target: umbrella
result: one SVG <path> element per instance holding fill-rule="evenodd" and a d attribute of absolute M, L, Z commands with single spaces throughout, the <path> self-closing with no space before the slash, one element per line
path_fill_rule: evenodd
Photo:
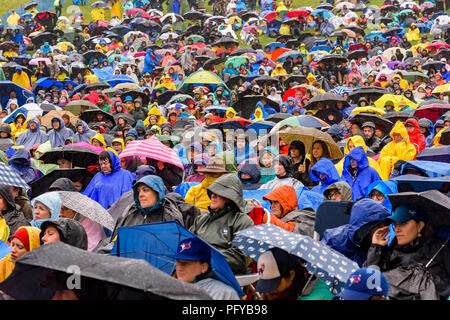
<path fill-rule="evenodd" d="M 450 148 L 449 144 L 444 146 L 440 146 L 431 148 L 426 148 L 421 151 L 416 157 L 417 160 L 434 161 L 441 162 L 450 163 Z"/>
<path fill-rule="evenodd" d="M 303 127 L 321 129 L 319 128 L 329 127 L 330 125 L 318 118 L 310 115 L 306 115 L 294 116 L 289 115 L 289 117 L 284 119 L 277 123 L 271 131 L 271 133 L 278 131 L 283 128 L 287 126 L 292 127 L 296 127 L 300 126 Z M 267 116 L 266 120 L 270 118 Z"/>
<path fill-rule="evenodd" d="M 416 81 L 417 77 L 422 77 L 423 81 L 427 82 L 429 78 L 427 75 L 421 72 L 415 71 L 411 71 L 413 72 L 407 72 L 403 74 L 403 78 L 409 82 L 412 83 Z"/>
<path fill-rule="evenodd" d="M 184 40 L 187 42 L 190 40 L 192 40 L 193 43 L 204 42 L 205 42 L 205 38 L 202 36 L 197 34 L 193 34 L 191 35 Z"/>
<path fill-rule="evenodd" d="M 108 4 L 102 1 L 97 1 L 95 2 L 91 5 L 91 8 L 93 8 L 97 6 L 102 7 L 100 8 L 105 8 L 107 5 Z"/>
<path fill-rule="evenodd" d="M 335 8 L 335 9 L 342 10 L 343 8 L 343 6 L 345 6 L 349 9 L 354 9 L 355 6 L 356 5 L 350 2 L 346 1 L 345 2 L 341 2 L 336 5 Z"/>
<path fill-rule="evenodd" d="M 315 97 L 311 98 L 305 106 L 305 109 L 310 109 L 308 110 L 314 109 L 316 108 L 318 103 L 321 102 L 325 104 L 329 104 L 333 106 L 335 106 L 337 101 L 341 101 L 344 102 L 345 107 L 348 107 L 348 103 L 345 98 L 335 93 L 331 92 L 327 92 L 325 93 L 316 95 Z"/>
<path fill-rule="evenodd" d="M 176 221 L 167 221 L 169 222 L 156 223 L 144 225 L 123 227 L 119 229 L 116 241 L 110 255 L 116 255 L 127 258 L 142 259 L 167 274 L 171 275 L 174 270 L 176 260 L 169 256 L 176 254 L 179 242 L 189 238 L 197 238 L 197 236 L 187 230 Z M 236 290 L 240 297 L 244 295 L 223 254 L 211 245 L 206 243 L 211 251 L 211 258 L 210 262 L 211 268 L 219 279 Z"/>
<path fill-rule="evenodd" d="M 115 90 L 128 90 L 126 91 L 139 90 L 140 88 L 141 87 L 137 84 L 133 82 L 121 82 L 123 83 L 118 83 L 112 88 Z M 106 81 L 108 81 L 107 79 Z"/>
<path fill-rule="evenodd" d="M 50 65 L 52 63 L 49 58 L 36 58 L 29 61 L 30 66 L 31 65 L 37 65 L 41 62 L 43 62 L 47 65 Z"/>
<path fill-rule="evenodd" d="M 240 85 L 245 82 L 245 77 L 238 75 L 233 75 L 227 80 L 226 84 L 229 88 L 233 88 L 234 85 Z"/>
<path fill-rule="evenodd" d="M 15 144 L 13 140 L 11 139 L 6 138 L 4 139 L 0 139 L 0 150 L 6 152 L 7 148 L 8 149 Z"/>
<path fill-rule="evenodd" d="M 263 76 L 258 77 L 254 79 L 260 86 L 265 84 L 266 83 L 273 85 L 276 85 L 279 81 L 278 79 L 267 75 L 263 75 Z"/>
<path fill-rule="evenodd" d="M 234 44 L 237 46 L 239 45 L 239 42 L 236 40 L 232 38 L 228 37 L 223 37 L 221 38 L 212 44 L 213 48 L 215 46 L 225 46 L 229 45 Z"/>
<path fill-rule="evenodd" d="M 266 121 L 271 121 L 277 123 L 278 123 L 285 119 L 292 117 L 292 115 L 291 114 L 283 113 L 274 113 L 276 114 L 272 114 L 265 118 Z"/>
<path fill-rule="evenodd" d="M 160 21 L 165 24 L 167 19 L 170 23 L 174 23 L 178 21 L 184 21 L 184 18 L 180 15 L 173 13 L 168 13 L 162 17 Z"/>
<path fill-rule="evenodd" d="M 390 132 L 394 124 L 393 122 L 380 116 L 376 114 L 370 113 L 366 113 L 362 112 L 350 117 L 349 121 L 352 123 L 357 123 L 361 126 L 364 122 L 369 121 L 382 126 L 386 129 L 386 132 Z"/>
<path fill-rule="evenodd" d="M 442 66 L 446 66 L 444 65 L 446 64 L 440 61 L 429 61 L 422 65 L 421 64 L 422 69 L 427 70 L 431 69 L 429 68 L 434 68 L 435 70 L 439 70 Z"/>
<path fill-rule="evenodd" d="M 421 104 L 414 112 L 414 117 L 416 117 L 420 119 L 425 117 L 434 122 L 439 119 L 439 117 L 443 115 L 446 112 L 450 110 L 450 104 L 448 103 L 432 102 L 434 103 L 428 104 Z"/>
<path fill-rule="evenodd" d="M 265 98 L 270 106 L 274 107 L 277 112 L 281 111 L 280 110 L 280 107 L 278 103 L 274 101 L 273 101 L 266 97 L 261 95 L 246 95 L 241 98 L 234 104 L 233 103 L 233 107 L 237 113 L 239 113 L 241 117 L 249 119 L 251 116 L 254 110 L 257 103 L 261 98 Z"/>
<path fill-rule="evenodd" d="M 316 16 L 322 16 L 322 18 L 327 19 L 332 18 L 334 15 L 331 11 L 323 9 L 316 9 L 311 15 L 315 17 Z"/>
<path fill-rule="evenodd" d="M 335 251 L 325 244 L 315 240 L 310 237 L 287 231 L 277 226 L 270 224 L 263 224 L 242 230 L 236 233 L 232 243 L 233 245 L 242 250 L 253 259 L 257 260 L 261 254 L 273 247 L 277 247 L 301 258 L 306 261 L 306 269 L 324 280 L 332 289 L 334 293 L 338 293 L 344 287 L 347 280 L 352 273 L 359 268 L 358 264 Z"/>
<path fill-rule="evenodd" d="M 118 158 L 125 158 L 123 157 L 133 156 L 149 158 L 159 161 L 171 164 L 180 168 L 184 170 L 184 167 L 177 153 L 176 153 L 170 148 L 163 144 L 156 138 L 151 138 L 151 139 L 131 141 L 120 154 Z"/>
<path fill-rule="evenodd" d="M 48 112 L 48 113 L 41 117 L 40 121 L 41 125 L 45 126 L 47 128 L 52 128 L 51 121 L 54 116 L 62 117 L 62 115 L 67 114 L 70 118 L 70 124 L 75 125 L 77 118 L 70 111 L 64 110 L 52 110 Z"/>
<path fill-rule="evenodd" d="M 111 215 L 97 202 L 79 192 L 67 191 L 58 191 L 61 199 L 62 205 L 68 208 L 73 210 L 79 214 L 90 219 L 91 220 L 98 223 L 109 230 L 114 231 L 115 222 Z"/>
<path fill-rule="evenodd" d="M 127 123 L 128 124 L 133 127 L 135 126 L 136 122 L 135 118 L 132 115 L 124 113 L 121 113 L 114 115 L 114 119 L 116 123 L 118 123 L 118 119 L 121 118 L 123 118 Z"/>
<path fill-rule="evenodd" d="M 386 89 L 381 87 L 370 86 L 368 87 L 363 87 L 355 89 L 349 96 L 353 101 L 355 103 L 357 103 L 361 97 L 366 97 L 364 98 L 371 100 L 369 99 L 375 100 L 385 94 L 387 94 L 390 92 Z"/>
<path fill-rule="evenodd" d="M 86 168 L 90 166 L 98 164 L 98 154 L 95 152 L 89 149 L 77 146 L 68 145 L 64 146 L 58 147 L 44 153 L 39 159 L 40 160 L 44 161 L 44 163 L 50 163 L 57 164 L 58 159 L 62 158 L 71 161 L 73 167 L 77 167 Z"/>
<path fill-rule="evenodd" d="M 139 90 L 130 90 L 132 91 L 127 91 L 121 94 L 120 98 L 121 98 L 123 102 L 127 96 L 131 96 L 133 100 L 134 100 L 139 97 L 142 99 L 142 103 L 145 107 L 150 102 L 150 98 L 143 92 Z"/>
<path fill-rule="evenodd" d="M 106 119 L 107 120 L 111 121 L 114 126 L 116 123 L 114 117 L 110 114 L 100 109 L 95 109 L 93 110 L 87 110 L 80 114 L 79 118 L 84 121 L 88 124 L 91 122 L 98 122 L 97 119 L 97 114 L 99 113 L 103 114 L 103 115 Z"/>
<path fill-rule="evenodd" d="M 162 40 L 166 40 L 170 38 L 170 36 L 174 39 L 178 38 L 179 36 L 179 35 L 173 32 L 168 32 L 166 33 L 165 33 L 159 36 L 160 39 Z"/>
<path fill-rule="evenodd" d="M 345 93 L 351 94 L 353 92 L 354 88 L 348 87 L 340 86 L 330 90 L 333 92 L 339 95 L 343 96 L 344 92 Z"/>
<path fill-rule="evenodd" d="M 191 20 L 200 20 L 204 18 L 204 14 L 201 12 L 194 10 L 190 10 L 190 11 L 186 13 L 183 15 L 184 19 Z"/>
<path fill-rule="evenodd" d="M 406 110 L 408 111 L 398 112 L 394 112 L 386 113 L 381 115 L 383 119 L 386 119 L 394 123 L 397 121 L 405 122 L 408 118 L 410 118 L 413 112 L 410 110 Z"/>
<path fill-rule="evenodd" d="M 211 297 L 203 290 L 194 285 L 180 281 L 161 271 L 142 260 L 110 256 L 80 249 L 62 242 L 57 242 L 41 246 L 16 261 L 15 269 L 5 282 L 1 282 L 1 290 L 17 300 L 35 300 L 50 299 L 54 294 L 54 289 L 42 288 L 41 284 L 49 273 L 64 275 L 64 279 L 74 275 L 72 267 L 76 266 L 83 285 L 78 291 L 87 300 L 155 299 L 175 299 L 179 300 L 196 299 L 207 300 Z"/>
<path fill-rule="evenodd" d="M 348 61 L 347 58 L 341 55 L 335 54 L 328 54 L 319 58 L 318 62 L 322 62 L 326 64 L 333 61 L 334 62 L 338 65 L 342 63 L 346 63 Z"/>
<path fill-rule="evenodd" d="M 236 119 L 228 119 L 228 120 L 221 122 L 217 122 L 212 124 L 208 126 L 208 129 L 216 129 L 225 130 L 223 129 L 230 130 L 228 129 L 235 130 L 245 130 L 248 128 L 243 124 L 238 120 L 238 119 L 242 120 L 243 120 L 243 118 L 240 118 Z"/>
<path fill-rule="evenodd" d="M 263 120 L 261 120 L 251 124 L 246 127 L 249 130 L 253 130 L 258 132 L 262 130 L 269 132 L 276 124 L 275 122 Z"/>
<path fill-rule="evenodd" d="M 390 180 L 398 181 L 398 191 L 401 192 L 409 192 L 407 191 L 421 192 L 429 190 L 438 190 L 441 192 L 446 193 L 446 190 L 449 190 L 450 184 L 450 176 L 432 177 L 426 177 L 420 176 L 413 174 L 408 174 L 402 175 L 396 177 Z"/>
<path fill-rule="evenodd" d="M 30 187 L 14 168 L 11 167 L 7 165 L 2 162 L 0 162 L 0 184 L 3 184 L 9 186 L 13 186 L 25 189 L 26 190 L 30 189 Z"/>
<path fill-rule="evenodd" d="M 287 78 L 284 82 L 285 87 L 288 88 L 290 87 L 290 83 L 292 82 L 296 82 L 300 84 L 304 82 L 305 81 L 307 81 L 306 76 L 302 75 L 291 75 L 291 76 Z"/>
<path fill-rule="evenodd" d="M 70 112 L 75 115 L 79 115 L 81 112 L 82 107 L 86 107 L 88 111 L 89 110 L 92 110 L 99 109 L 96 105 L 91 102 L 87 100 L 73 100 L 64 107 L 65 112 L 66 111 L 70 111 Z"/>
<path fill-rule="evenodd" d="M 91 58 L 97 59 L 100 60 L 100 59 L 107 60 L 107 56 L 101 52 L 96 50 L 91 50 L 82 54 L 83 57 L 85 62 L 86 61 L 89 62 Z"/>
<path fill-rule="evenodd" d="M 306 152 L 310 153 L 313 143 L 316 141 L 322 141 L 327 145 L 330 155 L 332 159 L 339 159 L 343 158 L 342 151 L 330 135 L 315 128 L 311 128 L 299 126 L 297 127 L 292 127 L 279 131 L 279 136 L 286 144 L 290 144 L 293 141 L 297 140 L 301 141 L 305 144 Z"/>
<path fill-rule="evenodd" d="M 427 45 L 426 49 L 432 49 L 439 50 L 441 48 L 450 48 L 450 45 L 447 44 L 441 41 L 439 42 L 433 42 Z"/>
<path fill-rule="evenodd" d="M 241 65 L 246 63 L 247 62 L 247 58 L 240 56 L 236 56 L 229 58 L 224 64 L 227 68 L 229 64 L 232 64 L 233 68 L 237 68 L 238 69 Z"/>
<path fill-rule="evenodd" d="M 90 181 L 93 177 L 93 173 L 84 168 L 80 168 L 64 169 L 57 168 L 46 175 L 35 181 L 30 184 L 31 189 L 31 193 L 30 200 L 48 191 L 49 187 L 53 184 L 53 182 L 60 178 L 68 178 L 74 181 L 82 177 L 83 183 L 83 189 L 88 185 Z"/>
<path fill-rule="evenodd" d="M 31 39 L 32 43 L 36 46 L 34 47 L 38 47 L 40 46 L 46 42 L 50 42 L 49 43 L 54 39 L 55 40 L 57 40 L 58 36 L 56 34 L 49 32 L 42 32 L 44 33 L 40 33 L 36 36 Z"/>
<path fill-rule="evenodd" d="M 2 120 L 2 123 L 7 124 L 9 124 L 13 122 L 16 116 L 20 113 L 24 114 L 25 118 L 27 119 L 31 117 L 37 116 L 41 116 L 43 112 L 43 111 L 37 104 L 33 103 L 29 103 L 29 104 L 24 105 L 19 108 Z"/>
<path fill-rule="evenodd" d="M 393 208 L 402 205 L 409 205 L 413 207 L 419 208 L 426 212 L 428 217 L 428 224 L 434 228 L 445 227 L 450 227 L 450 198 L 437 190 L 428 190 L 430 191 L 418 192 L 405 192 L 392 194 L 388 195 Z"/>
<path fill-rule="evenodd" d="M 276 60 L 277 62 L 284 63 L 288 57 L 291 57 L 294 61 L 300 57 L 305 57 L 305 53 L 304 55 L 303 53 L 293 50 L 282 53 Z"/>
<path fill-rule="evenodd" d="M 26 10 L 28 10 L 38 5 L 37 1 L 32 1 L 24 5 L 23 9 Z"/>
<path fill-rule="evenodd" d="M 301 16 L 305 17 L 309 15 L 309 12 L 305 10 L 298 9 L 296 10 L 292 10 L 285 14 L 287 15 L 284 16 L 291 18 L 298 18 L 296 17 Z"/>

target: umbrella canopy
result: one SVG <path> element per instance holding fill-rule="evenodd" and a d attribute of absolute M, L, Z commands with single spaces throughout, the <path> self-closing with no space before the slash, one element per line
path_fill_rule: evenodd
<path fill-rule="evenodd" d="M 135 140 L 130 142 L 120 154 L 119 158 L 129 157 L 127 156 L 136 157 L 140 157 L 149 158 L 176 166 L 184 170 L 184 167 L 178 155 L 175 151 L 163 144 L 155 137 L 155 138 L 143 140 Z"/>
<path fill-rule="evenodd" d="M 90 219 L 91 220 L 98 223 L 109 230 L 113 231 L 115 224 L 113 217 L 97 202 L 79 192 L 67 191 L 58 191 L 63 206 L 73 210 L 79 214 Z"/>
<path fill-rule="evenodd" d="M 91 122 L 98 122 L 97 118 L 97 114 L 99 113 L 103 114 L 103 115 L 107 120 L 111 121 L 114 126 L 116 123 L 114 117 L 110 114 L 100 109 L 96 109 L 94 110 L 87 110 L 80 114 L 79 118 L 84 121 L 88 124 Z"/>
<path fill-rule="evenodd" d="M 9 186 L 14 186 L 22 188 L 26 190 L 30 189 L 30 187 L 14 168 L 11 167 L 7 165 L 2 162 L 0 162 L 0 184 L 3 184 Z"/>
<path fill-rule="evenodd" d="M 17 300 L 31 300 L 50 299 L 54 293 L 53 289 L 43 290 L 36 290 L 49 273 L 54 273 L 72 276 L 73 266 L 77 266 L 80 272 L 81 280 L 84 285 L 79 289 L 86 300 L 135 299 L 175 299 L 179 300 L 194 299 L 211 299 L 206 292 L 194 285 L 180 281 L 166 274 L 142 260 L 123 258 L 91 252 L 60 242 L 43 245 L 17 260 L 13 273 L 1 285 L 1 290 Z"/>
<path fill-rule="evenodd" d="M 376 114 L 371 113 L 367 113 L 361 112 L 354 116 L 348 120 L 352 123 L 357 123 L 361 126 L 364 122 L 369 121 L 374 122 L 372 123 L 378 124 L 384 127 L 387 133 L 390 132 L 394 125 L 395 124 L 391 121 L 380 116 Z"/>
<path fill-rule="evenodd" d="M 96 105 L 91 102 L 87 100 L 73 100 L 64 107 L 64 110 L 70 112 L 75 115 L 79 115 L 81 112 L 82 108 L 87 108 L 87 110 L 94 110 L 99 109 Z"/>
<path fill-rule="evenodd" d="M 368 87 L 363 87 L 355 89 L 349 96 L 352 100 L 354 103 L 358 103 L 359 99 L 362 97 L 364 97 L 369 100 L 370 99 L 375 100 L 385 94 L 387 94 L 390 92 L 386 89 L 381 87 L 370 86 Z"/>
<path fill-rule="evenodd" d="M 138 90 L 132 90 L 122 93 L 120 97 L 123 102 L 127 96 L 131 96 L 133 100 L 134 100 L 139 97 L 142 99 L 142 105 L 145 106 L 150 102 L 150 98 L 142 91 Z"/>
<path fill-rule="evenodd" d="M 9 124 L 13 122 L 16 116 L 20 113 L 24 114 L 25 118 L 27 119 L 30 117 L 38 116 L 42 116 L 43 110 L 37 104 L 33 103 L 29 103 L 29 104 L 24 105 L 19 108 L 2 120 L 2 124 L 3 123 Z"/>
<path fill-rule="evenodd" d="M 450 104 L 443 102 L 445 103 L 439 102 L 433 102 L 435 103 L 425 104 L 421 104 L 414 112 L 414 116 L 420 119 L 425 117 L 434 122 L 439 119 L 439 117 L 443 115 L 446 112 L 450 110 Z"/>
<path fill-rule="evenodd" d="M 307 236 L 287 231 L 277 226 L 270 224 L 263 224 L 242 230 L 236 233 L 232 243 L 238 248 L 242 250 L 253 259 L 257 260 L 261 254 L 273 247 L 277 247 L 301 258 L 305 260 L 308 271 L 315 274 L 324 280 L 334 293 L 340 292 L 343 288 L 347 280 L 352 273 L 359 268 L 358 264 L 332 249 L 328 246 Z"/>
<path fill-rule="evenodd" d="M 407 192 L 392 194 L 388 195 L 393 208 L 402 205 L 409 205 L 413 207 L 422 209 L 428 215 L 428 224 L 435 228 L 444 227 L 450 227 L 450 198 L 437 190 L 428 190 L 430 191 L 418 192 Z"/>
<path fill-rule="evenodd" d="M 189 238 L 197 238 L 197 236 L 185 229 L 177 221 L 167 221 L 169 222 L 156 223 L 144 225 L 124 227 L 119 229 L 116 241 L 110 255 L 117 255 L 122 257 L 146 260 L 149 264 L 170 275 L 174 270 L 176 260 L 169 256 L 176 255 L 179 242 Z M 210 264 L 212 269 L 219 279 L 236 290 L 240 297 L 244 295 L 223 254 L 212 246 L 205 242 L 211 251 L 211 257 Z"/>
<path fill-rule="evenodd" d="M 333 92 L 326 92 L 328 93 L 319 94 L 309 100 L 307 104 L 305 105 L 305 109 L 310 109 L 308 110 L 314 109 L 316 108 L 318 103 L 321 102 L 325 104 L 329 104 L 331 106 L 336 106 L 336 102 L 338 101 L 342 101 L 343 102 L 345 107 L 348 107 L 348 103 L 345 98 Z"/>
<path fill-rule="evenodd" d="M 227 68 L 230 63 L 233 67 L 233 68 L 237 68 L 237 69 L 242 65 L 246 63 L 247 59 L 247 58 L 240 56 L 236 56 L 229 58 L 224 64 Z"/>
<path fill-rule="evenodd" d="M 66 159 L 72 162 L 72 166 L 75 167 L 87 168 L 89 166 L 98 164 L 98 154 L 95 152 L 89 149 L 77 146 L 69 145 L 64 146 L 55 148 L 50 151 L 45 152 L 39 159 L 45 162 L 43 163 L 50 163 L 57 164 L 58 159 Z"/>
<path fill-rule="evenodd" d="M 75 125 L 77 118 L 76 116 L 69 111 L 63 110 L 52 110 L 40 118 L 40 124 L 44 126 L 49 129 L 53 128 L 51 122 L 52 118 L 56 116 L 61 117 L 66 114 L 67 115 L 68 115 L 70 119 L 70 124 Z"/>
<path fill-rule="evenodd" d="M 302 115 L 298 116 L 291 116 L 277 123 L 271 131 L 272 132 L 278 131 L 278 130 L 282 129 L 287 126 L 292 127 L 298 127 L 298 126 L 310 128 L 315 128 L 319 129 L 322 128 L 331 126 L 319 118 L 309 115 Z"/>
<path fill-rule="evenodd" d="M 315 128 L 311 128 L 303 127 L 298 126 L 289 128 L 279 131 L 279 136 L 286 144 L 290 144 L 293 141 L 297 140 L 302 141 L 305 145 L 306 152 L 311 152 L 312 146 L 315 141 L 322 141 L 327 145 L 330 156 L 333 159 L 339 159 L 343 158 L 343 154 L 340 148 L 329 134 L 321 131 Z"/>
<path fill-rule="evenodd" d="M 448 145 L 444 145 L 446 146 L 442 146 L 430 148 L 426 148 L 421 151 L 416 157 L 417 160 L 435 161 L 442 162 L 450 163 L 450 146 Z"/>
<path fill-rule="evenodd" d="M 31 189 L 31 193 L 30 200 L 48 191 L 50 187 L 57 179 L 62 178 L 68 178 L 74 181 L 82 178 L 83 182 L 83 189 L 88 185 L 90 181 L 93 177 L 93 173 L 84 168 L 62 169 L 58 168 L 30 184 Z"/>
<path fill-rule="evenodd" d="M 257 103 L 260 99 L 265 98 L 270 106 L 272 107 L 278 112 L 280 111 L 280 107 L 278 103 L 274 101 L 273 101 L 266 97 L 261 95 L 246 95 L 241 98 L 234 104 L 233 105 L 234 110 L 238 113 L 239 113 L 241 117 L 249 119 L 251 116 L 254 110 Z"/>
<path fill-rule="evenodd" d="M 283 120 L 288 118 L 292 117 L 292 115 L 287 113 L 274 113 L 276 114 L 272 114 L 265 118 L 267 119 L 264 120 L 268 121 L 272 121 L 276 123 L 278 123 Z"/>

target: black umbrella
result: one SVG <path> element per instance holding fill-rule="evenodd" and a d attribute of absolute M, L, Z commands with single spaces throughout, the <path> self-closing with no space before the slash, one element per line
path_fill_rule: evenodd
<path fill-rule="evenodd" d="M 136 90 L 129 90 L 131 91 L 127 91 L 121 94 L 120 98 L 121 98 L 123 102 L 127 96 L 131 96 L 133 100 L 134 100 L 139 97 L 141 97 L 142 101 L 142 105 L 145 106 L 150 102 L 150 99 L 144 92 Z"/>
<path fill-rule="evenodd" d="M 91 58 L 98 59 L 103 59 L 103 60 L 107 59 L 107 56 L 99 51 L 94 50 L 90 50 L 82 54 L 82 55 L 86 62 L 89 62 Z"/>
<path fill-rule="evenodd" d="M 45 112 L 43 113 L 48 113 L 48 112 L 53 110 L 57 110 L 57 106 L 54 105 L 49 103 L 42 103 L 38 106 Z"/>
<path fill-rule="evenodd" d="M 258 13 L 256 12 L 243 12 L 240 16 L 242 20 L 247 21 L 251 18 L 254 18 L 258 17 Z"/>
<path fill-rule="evenodd" d="M 18 48 L 18 44 L 12 41 L 6 41 L 1 43 L 0 44 L 0 50 L 5 51 L 9 51 L 7 50 L 13 49 L 15 52 Z"/>
<path fill-rule="evenodd" d="M 382 118 L 386 119 L 394 123 L 399 120 L 402 122 L 406 121 L 409 117 L 410 118 L 414 111 L 408 110 L 407 111 L 399 112 L 393 112 L 387 113 L 382 115 Z"/>
<path fill-rule="evenodd" d="M 365 32 L 364 29 L 361 28 L 356 26 L 353 26 L 345 28 L 348 29 L 360 34 L 363 36 L 365 36 Z"/>
<path fill-rule="evenodd" d="M 106 89 L 111 88 L 111 85 L 106 82 L 93 82 L 95 83 L 90 83 L 86 85 L 85 90 L 89 92 L 90 91 L 102 90 Z"/>
<path fill-rule="evenodd" d="M 299 20 L 294 18 L 292 18 L 282 21 L 282 24 L 286 24 L 290 26 L 291 27 L 297 26 L 301 23 L 300 22 Z"/>
<path fill-rule="evenodd" d="M 241 117 L 248 119 L 250 118 L 254 110 L 257 103 L 261 98 L 265 98 L 270 106 L 274 107 L 274 108 L 278 113 L 280 110 L 280 106 L 277 102 L 273 101 L 266 97 L 262 95 L 246 95 L 238 100 L 234 105 L 233 103 L 233 107 L 237 113 L 239 113 Z"/>
<path fill-rule="evenodd" d="M 443 62 L 439 61 L 429 61 L 431 62 L 427 62 L 421 65 L 422 69 L 429 70 L 430 68 L 434 68 L 435 70 L 439 70 L 441 67 L 445 65 Z"/>
<path fill-rule="evenodd" d="M 225 61 L 223 57 L 216 57 L 208 60 L 203 64 L 203 69 L 205 70 L 209 70 L 212 66 L 217 65 Z"/>
<path fill-rule="evenodd" d="M 239 56 L 246 53 L 254 53 L 257 51 L 251 48 L 239 48 L 231 52 L 229 56 Z"/>
<path fill-rule="evenodd" d="M 73 167 L 77 167 L 86 168 L 92 165 L 96 165 L 98 162 L 98 154 L 94 151 L 90 149 L 78 146 L 68 145 L 66 146 L 58 147 L 44 153 L 39 159 L 47 163 L 57 164 L 58 159 L 62 158 L 71 161 Z"/>
<path fill-rule="evenodd" d="M 222 37 L 217 41 L 212 44 L 212 46 L 223 45 L 230 45 L 232 44 L 239 45 L 239 42 L 236 40 L 232 38 L 228 37 Z"/>
<path fill-rule="evenodd" d="M 392 194 L 388 195 L 393 208 L 402 205 L 408 205 L 423 210 L 428 215 L 428 223 L 430 226 L 435 228 L 440 227 L 450 227 L 450 198 L 437 190 L 428 190 L 430 191 L 418 192 L 407 192 Z"/>
<path fill-rule="evenodd" d="M 345 63 L 349 60 L 344 56 L 335 54 L 328 54 L 330 55 L 325 55 L 321 57 L 318 61 L 318 62 L 322 62 L 326 64 L 332 62 L 332 61 L 336 63 L 336 64 Z"/>
<path fill-rule="evenodd" d="M 416 157 L 417 160 L 430 161 L 434 161 L 441 162 L 450 163 L 450 146 L 446 145 L 442 145 L 444 146 L 433 147 L 429 147 L 422 150 Z"/>
<path fill-rule="evenodd" d="M 254 79 L 258 84 L 258 85 L 262 85 L 266 83 L 275 84 L 276 84 L 280 81 L 278 79 L 267 75 L 264 75 Z"/>
<path fill-rule="evenodd" d="M 387 119 L 383 118 L 382 117 L 372 113 L 365 113 L 361 112 L 350 118 L 349 121 L 352 123 L 357 123 L 361 126 L 364 122 L 369 121 L 373 122 L 374 124 L 378 124 L 384 127 L 386 132 L 390 132 L 394 124 L 393 122 Z"/>
<path fill-rule="evenodd" d="M 436 61 L 436 59 L 441 60 L 439 59 L 446 58 L 447 60 L 447 62 L 450 58 L 450 48 L 446 48 L 442 47 L 438 51 L 433 57 Z"/>
<path fill-rule="evenodd" d="M 329 104 L 331 106 L 336 106 L 336 102 L 338 101 L 342 101 L 344 103 L 344 107 L 348 107 L 348 102 L 341 96 L 332 92 L 326 92 L 328 93 L 319 94 L 309 100 L 307 104 L 305 105 L 305 109 L 311 110 L 316 108 L 318 103 L 321 102 L 325 104 Z"/>
<path fill-rule="evenodd" d="M 198 55 L 200 56 L 196 56 L 195 59 L 196 60 L 200 62 L 202 64 L 204 64 L 207 60 L 211 59 L 211 57 L 207 55 Z"/>
<path fill-rule="evenodd" d="M 226 82 L 226 84 L 228 88 L 232 88 L 235 84 L 240 85 L 245 82 L 245 77 L 238 75 L 232 75 Z"/>
<path fill-rule="evenodd" d="M 306 80 L 306 76 L 302 75 L 292 75 L 284 81 L 284 84 L 286 88 L 289 88 L 289 84 L 292 82 L 296 82 L 300 84 L 301 84 Z"/>
<path fill-rule="evenodd" d="M 186 117 L 178 119 L 173 125 L 172 128 L 173 130 L 180 129 L 185 130 L 189 128 L 193 128 L 196 127 L 195 119 L 185 118 Z"/>
<path fill-rule="evenodd" d="M 385 94 L 387 94 L 390 92 L 386 89 L 381 87 L 370 86 L 368 87 L 362 87 L 354 90 L 349 96 L 353 101 L 355 103 L 357 103 L 360 98 L 363 97 L 368 98 L 372 98 L 372 100 L 376 100 L 380 97 Z"/>
<path fill-rule="evenodd" d="M 116 124 L 114 117 L 110 114 L 100 109 L 92 109 L 90 110 L 86 110 L 80 114 L 79 118 L 84 121 L 88 124 L 92 122 L 98 122 L 97 118 L 97 114 L 100 113 L 108 120 L 114 125 Z"/>
<path fill-rule="evenodd" d="M 393 19 L 388 17 L 380 17 L 375 20 L 377 25 L 382 23 L 386 25 L 393 22 Z"/>
<path fill-rule="evenodd" d="M 50 42 L 49 43 L 54 39 L 55 41 L 58 37 L 55 33 L 47 32 L 43 32 L 32 38 L 31 39 L 32 43 L 36 46 L 34 47 L 39 47 L 46 42 Z"/>
<path fill-rule="evenodd" d="M 170 101 L 170 99 L 174 96 L 178 94 L 182 94 L 182 92 L 177 90 L 168 90 L 163 93 L 156 98 L 159 105 L 163 105 Z"/>
<path fill-rule="evenodd" d="M 25 10 L 29 10 L 29 9 L 38 5 L 37 1 L 32 1 L 24 5 L 23 9 Z"/>
<path fill-rule="evenodd" d="M 180 300 L 203 299 L 207 300 L 211 297 L 203 290 L 196 286 L 176 279 L 154 267 L 144 260 L 118 257 L 88 251 L 60 242 L 55 242 L 47 245 L 43 245 L 30 252 L 17 261 L 13 272 L 6 281 L 1 283 L 1 290 L 17 300 L 29 300 L 50 299 L 57 286 L 59 290 L 68 290 L 68 277 L 75 275 L 72 270 L 75 265 L 79 273 L 81 285 L 79 289 L 74 289 L 80 300 L 126 300 L 130 299 L 149 300 L 173 299 Z M 38 289 L 46 286 L 46 289 Z"/>
<path fill-rule="evenodd" d="M 190 25 L 189 28 L 188 26 L 184 32 L 185 35 L 197 34 L 201 32 L 201 26 L 197 24 L 193 24 L 195 25 Z"/>
<path fill-rule="evenodd" d="M 369 55 L 368 54 L 366 51 L 362 50 L 355 50 L 347 53 L 347 59 L 350 60 L 358 60 L 360 58 L 365 58 Z"/>
<path fill-rule="evenodd" d="M 84 168 L 73 168 L 71 169 L 56 169 L 44 176 L 30 184 L 31 190 L 31 199 L 32 199 L 48 191 L 49 187 L 59 178 L 68 178 L 74 181 L 78 181 L 82 179 L 83 189 L 87 186 L 94 175 L 91 172 Z"/>
<path fill-rule="evenodd" d="M 205 18 L 205 16 L 202 12 L 194 10 L 190 10 L 190 11 L 184 14 L 183 17 L 184 19 L 189 20 L 201 20 Z"/>
<path fill-rule="evenodd" d="M 285 119 L 292 117 L 292 115 L 287 113 L 274 113 L 276 114 L 272 114 L 265 118 L 266 121 L 271 121 L 276 123 L 280 122 Z"/>
<path fill-rule="evenodd" d="M 136 123 L 136 121 L 132 115 L 124 113 L 118 113 L 120 114 L 115 114 L 114 117 L 115 122 L 118 123 L 118 119 L 121 118 L 123 118 L 127 123 L 129 125 L 133 128 Z"/>
<path fill-rule="evenodd" d="M 114 32 L 118 34 L 122 37 L 129 32 L 133 30 L 129 27 L 125 25 L 117 25 L 119 26 L 115 26 L 110 29 L 113 33 Z"/>

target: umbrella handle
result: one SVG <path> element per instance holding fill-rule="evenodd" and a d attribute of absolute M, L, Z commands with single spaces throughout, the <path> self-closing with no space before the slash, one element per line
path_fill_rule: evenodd
<path fill-rule="evenodd" d="M 428 268 L 430 264 L 431 264 L 443 248 L 446 246 L 450 239 L 450 235 L 444 243 L 443 243 L 439 249 L 434 255 L 428 262 L 425 266 L 425 268 Z"/>
<path fill-rule="evenodd" d="M 300 295 L 298 299 L 299 299 L 303 296 L 304 292 L 308 286 L 314 276 L 317 269 L 317 267 L 316 267 L 308 279 L 308 280 L 304 286 Z"/>

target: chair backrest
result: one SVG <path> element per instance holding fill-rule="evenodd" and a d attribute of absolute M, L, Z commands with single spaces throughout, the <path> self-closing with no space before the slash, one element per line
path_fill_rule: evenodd
<path fill-rule="evenodd" d="M 351 209 L 354 203 L 353 201 L 344 201 L 324 200 L 319 206 L 316 212 L 315 224 L 314 229 L 314 239 L 321 240 L 323 233 L 326 229 L 334 228 L 349 223 Z"/>

